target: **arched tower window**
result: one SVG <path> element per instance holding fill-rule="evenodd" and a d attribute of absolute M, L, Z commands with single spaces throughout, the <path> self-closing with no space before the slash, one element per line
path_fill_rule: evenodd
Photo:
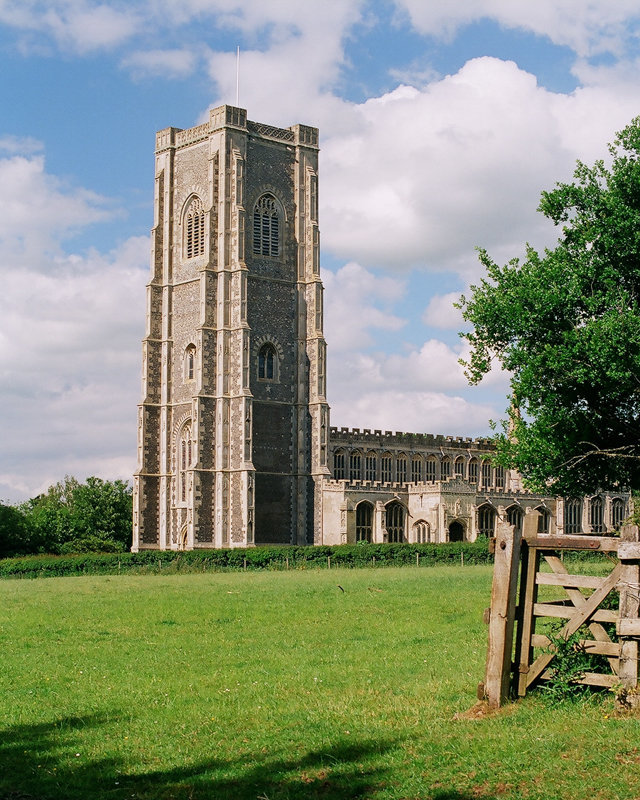
<path fill-rule="evenodd" d="M 196 349 L 194 345 L 189 345 L 185 351 L 185 355 L 184 374 L 185 380 L 190 381 L 195 379 L 195 365 Z"/>
<path fill-rule="evenodd" d="M 280 230 L 281 224 L 280 215 L 276 199 L 271 193 L 266 193 L 259 198 L 254 208 L 253 225 L 253 254 L 277 258 L 280 254 Z"/>
<path fill-rule="evenodd" d="M 470 459 L 468 467 L 468 480 L 470 484 L 478 484 L 478 459 L 474 457 Z"/>
<path fill-rule="evenodd" d="M 192 448 L 191 423 L 187 422 L 182 427 L 179 433 L 177 445 L 177 472 L 178 484 L 177 488 L 178 502 L 183 505 L 187 500 L 187 471 L 192 467 Z"/>
<path fill-rule="evenodd" d="M 363 501 L 358 504 L 356 508 L 356 542 L 364 541 L 367 542 L 372 542 L 373 510 L 373 505 L 367 501 Z"/>
<path fill-rule="evenodd" d="M 275 347 L 269 343 L 265 343 L 260 349 L 258 353 L 258 379 L 266 381 L 277 381 L 278 377 L 278 357 Z"/>
<path fill-rule="evenodd" d="M 492 471 L 491 462 L 486 459 L 482 461 L 481 468 L 481 488 L 486 489 L 491 487 L 491 475 Z"/>
<path fill-rule="evenodd" d="M 455 461 L 454 466 L 455 477 L 459 479 L 464 479 L 464 474 L 465 468 L 464 459 L 462 456 L 458 456 Z"/>
<path fill-rule="evenodd" d="M 205 227 L 205 216 L 201 199 L 194 195 L 189 201 L 185 209 L 183 220 L 183 230 L 184 240 L 183 251 L 186 258 L 189 259 L 204 254 L 205 250 L 205 243 L 204 239 Z"/>

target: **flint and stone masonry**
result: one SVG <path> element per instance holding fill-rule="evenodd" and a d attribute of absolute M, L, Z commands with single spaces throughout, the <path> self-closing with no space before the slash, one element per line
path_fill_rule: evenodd
<path fill-rule="evenodd" d="M 330 427 L 326 390 L 326 346 L 323 334 L 323 289 L 320 276 L 318 213 L 318 130 L 301 124 L 284 129 L 249 121 L 244 109 L 224 105 L 211 111 L 208 123 L 186 130 L 167 128 L 156 135 L 155 206 L 150 280 L 147 287 L 146 334 L 143 341 L 143 396 L 138 415 L 138 469 L 134 477 L 134 550 L 242 547 L 263 544 L 314 544 L 472 541 L 479 536 L 492 536 L 499 520 L 522 527 L 524 515 L 537 511 L 539 533 L 607 532 L 618 528 L 629 510 L 629 494 L 561 499 L 524 491 L 519 474 L 493 464 L 490 440 Z"/>
<path fill-rule="evenodd" d="M 167 128 L 156 135 L 155 211 L 152 235 L 152 276 L 147 288 L 146 334 L 143 343 L 143 396 L 138 419 L 138 468 L 134 480 L 134 550 L 233 547 L 275 543 L 313 544 L 321 539 L 322 483 L 328 476 L 329 411 L 325 395 L 326 344 L 323 337 L 322 288 L 319 272 L 318 189 L 318 130 L 301 124 L 283 129 L 248 121 L 245 109 L 222 106 L 211 111 L 208 123 L 186 130 Z"/>

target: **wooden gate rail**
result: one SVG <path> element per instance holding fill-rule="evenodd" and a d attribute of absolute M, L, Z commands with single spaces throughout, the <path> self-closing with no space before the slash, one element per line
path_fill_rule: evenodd
<path fill-rule="evenodd" d="M 524 516 L 523 533 L 504 522 L 498 523 L 495 541 L 495 560 L 489 621 L 489 637 L 485 679 L 479 690 L 492 707 L 501 706 L 512 695 L 521 697 L 538 682 L 553 676 L 550 669 L 554 656 L 550 638 L 535 631 L 536 620 L 542 617 L 567 620 L 557 635 L 567 639 L 586 625 L 592 638 L 581 639 L 580 644 L 586 652 L 605 656 L 610 673 L 589 672 L 580 676 L 579 682 L 595 686 L 636 688 L 638 679 L 638 640 L 640 636 L 640 536 L 637 526 L 624 526 L 620 538 L 587 535 L 555 536 L 537 534 L 537 511 Z M 608 576 L 570 575 L 558 554 L 568 551 L 590 551 L 610 554 L 616 564 Z M 538 602 L 538 586 L 554 586 L 564 590 L 565 599 Z M 616 588 L 620 594 L 619 611 L 599 607 L 607 596 Z M 616 623 L 617 640 L 613 640 L 602 623 Z M 541 572 L 541 559 L 550 567 L 551 572 Z"/>

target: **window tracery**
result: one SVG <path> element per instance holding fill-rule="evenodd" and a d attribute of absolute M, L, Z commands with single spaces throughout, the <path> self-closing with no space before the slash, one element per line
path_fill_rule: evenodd
<path fill-rule="evenodd" d="M 253 254 L 277 258 L 280 254 L 280 215 L 276 198 L 271 193 L 265 193 L 258 200 L 254 208 L 253 221 Z"/>
<path fill-rule="evenodd" d="M 183 219 L 184 239 L 184 245 L 183 249 L 185 257 L 188 259 L 204 254 L 205 250 L 205 216 L 201 198 L 194 196 L 189 200 L 185 210 Z"/>

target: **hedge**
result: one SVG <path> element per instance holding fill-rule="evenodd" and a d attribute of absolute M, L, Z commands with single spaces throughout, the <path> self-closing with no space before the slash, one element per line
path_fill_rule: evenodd
<path fill-rule="evenodd" d="M 186 551 L 142 551 L 137 553 L 68 555 L 62 556 L 32 556 L 0 559 L 0 578 L 28 578 L 85 575 L 108 575 L 122 573 L 200 572 L 211 571 L 270 570 L 341 567 L 348 568 L 413 565 L 428 566 L 438 564 L 483 564 L 492 562 L 486 538 L 473 543 L 463 542 L 436 544 L 366 544 L 327 546 L 277 546 L 231 549 Z"/>

